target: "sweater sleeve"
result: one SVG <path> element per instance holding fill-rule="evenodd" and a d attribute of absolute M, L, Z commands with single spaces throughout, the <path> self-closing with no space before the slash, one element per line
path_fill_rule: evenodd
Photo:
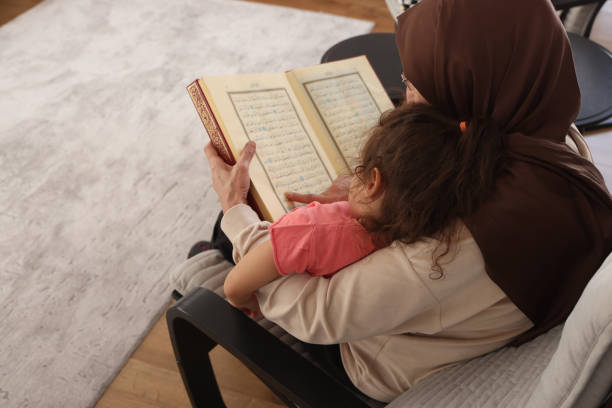
<path fill-rule="evenodd" d="M 419 277 L 405 261 L 402 251 L 394 246 L 376 251 L 365 258 L 344 268 L 328 279 L 307 274 L 291 275 L 276 280 L 258 290 L 258 297 L 262 314 L 302 341 L 320 344 L 330 344 L 351 342 L 379 335 L 387 335 L 404 333 L 408 330 L 407 323 L 411 321 L 411 328 L 417 331 L 419 319 L 423 319 L 430 324 L 432 320 L 439 321 L 440 310 L 436 300 L 424 285 Z"/>
<path fill-rule="evenodd" d="M 233 251 L 232 255 L 235 263 L 237 263 L 253 248 L 270 239 L 268 229 L 271 224 L 265 221 L 261 221 L 258 216 L 252 208 L 245 204 L 239 204 L 229 209 L 224 215 L 221 221 L 221 228 L 233 245 Z"/>
<path fill-rule="evenodd" d="M 420 318 L 430 325 L 432 320 L 439 321 L 440 309 L 436 299 L 426 287 L 399 246 L 392 244 L 343 269 L 330 278 L 300 274 L 291 275 L 279 278 L 260 289 L 257 294 L 263 316 L 277 324 L 295 337 L 306 342 L 321 344 L 333 344 L 359 340 L 382 334 L 404 333 L 407 329 L 406 322 L 411 322 L 411 327 L 417 331 Z M 222 221 L 222 228 L 234 245 L 234 257 L 237 261 L 257 243 L 269 238 L 267 224 L 258 220 L 256 215 L 248 206 L 240 205 L 229 210 Z"/>

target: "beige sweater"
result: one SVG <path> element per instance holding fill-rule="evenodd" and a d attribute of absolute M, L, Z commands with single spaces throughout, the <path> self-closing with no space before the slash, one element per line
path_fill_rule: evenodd
<path fill-rule="evenodd" d="M 280 277 L 259 290 L 257 294 L 263 315 L 303 342 L 322 344 L 339 343 L 343 365 L 349 377 L 356 387 L 371 398 L 388 402 L 426 376 L 450 364 L 481 355 L 505 345 L 514 337 L 532 327 L 531 322 L 486 274 L 481 252 L 467 229 L 463 225 L 456 250 L 441 260 L 445 275 L 440 279 L 432 269 L 432 253 L 439 241 L 429 240 L 409 245 L 396 242 L 339 271 L 330 279 L 302 274 Z M 222 228 L 234 245 L 234 258 L 237 263 L 250 249 L 269 238 L 268 223 L 260 221 L 254 211 L 246 205 L 238 205 L 228 211 L 222 221 Z"/>

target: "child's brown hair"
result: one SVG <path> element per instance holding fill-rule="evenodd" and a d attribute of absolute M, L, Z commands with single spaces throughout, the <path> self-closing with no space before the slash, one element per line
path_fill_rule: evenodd
<path fill-rule="evenodd" d="M 449 251 L 456 230 L 456 221 L 472 214 L 491 192 L 503 165 L 503 145 L 501 134 L 494 132 L 497 137 L 482 138 L 484 128 L 494 124 L 474 118 L 463 132 L 458 121 L 450 118 L 429 105 L 418 104 L 401 106 L 382 114 L 378 125 L 371 130 L 368 139 L 361 152 L 360 164 L 355 171 L 357 176 L 365 182 L 375 167 L 379 169 L 384 190 L 380 218 L 364 220 L 364 225 L 373 235 L 378 245 L 385 246 L 396 240 L 412 243 L 424 238 L 436 238 L 444 245 L 443 253 L 434 257 L 434 269 L 441 271 L 437 260 Z"/>

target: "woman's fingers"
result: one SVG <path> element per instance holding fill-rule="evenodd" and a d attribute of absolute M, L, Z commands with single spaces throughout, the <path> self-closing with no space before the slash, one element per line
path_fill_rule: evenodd
<path fill-rule="evenodd" d="M 223 161 L 214 147 L 210 141 L 204 148 L 204 152 L 210 164 L 210 168 L 216 167 L 229 168 L 233 167 Z M 245 146 L 236 164 L 244 168 L 248 168 L 253 157 L 255 153 L 255 142 L 251 141 L 244 145 Z"/>
<path fill-rule="evenodd" d="M 256 146 L 255 142 L 251 141 L 250 141 L 246 143 L 240 156 L 237 163 L 240 166 L 244 168 L 248 168 L 253 157 L 255 153 L 256 147 Z"/>
<path fill-rule="evenodd" d="M 217 194 L 224 212 L 236 205 L 246 203 L 246 199 L 250 185 L 249 170 L 250 163 L 255 153 L 255 143 L 251 141 L 246 144 L 236 164 L 232 166 L 225 163 L 213 146 L 211 142 L 204 147 L 204 152 L 208 160 L 211 171 L 213 187 Z"/>
<path fill-rule="evenodd" d="M 209 163 L 210 168 L 213 169 L 220 168 L 225 170 L 229 167 L 219 155 L 214 147 L 210 141 L 204 148 L 204 152 L 206 156 Z"/>
<path fill-rule="evenodd" d="M 208 160 L 210 161 L 217 160 L 214 158 L 220 158 L 217 152 L 212 143 L 213 142 L 209 142 L 204 148 L 204 152 Z"/>
<path fill-rule="evenodd" d="M 255 143 L 251 141 L 245 145 L 237 162 L 232 171 L 230 183 L 232 183 L 234 189 L 246 198 L 250 186 L 249 165 L 255 153 Z"/>

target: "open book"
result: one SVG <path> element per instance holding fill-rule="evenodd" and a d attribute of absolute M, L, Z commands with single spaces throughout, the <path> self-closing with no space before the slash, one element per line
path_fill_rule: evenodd
<path fill-rule="evenodd" d="M 186 88 L 214 146 L 226 162 L 232 165 L 249 139 L 256 142 L 256 154 L 250 166 L 252 204 L 264 219 L 274 221 L 291 209 L 291 204 L 285 199 L 284 192 L 318 193 L 326 189 L 338 175 L 349 172 L 356 165 L 366 131 L 376 124 L 382 112 L 394 108 L 392 103 L 365 56 L 352 58 L 294 70 L 285 73 L 204 77 L 195 81 Z"/>

